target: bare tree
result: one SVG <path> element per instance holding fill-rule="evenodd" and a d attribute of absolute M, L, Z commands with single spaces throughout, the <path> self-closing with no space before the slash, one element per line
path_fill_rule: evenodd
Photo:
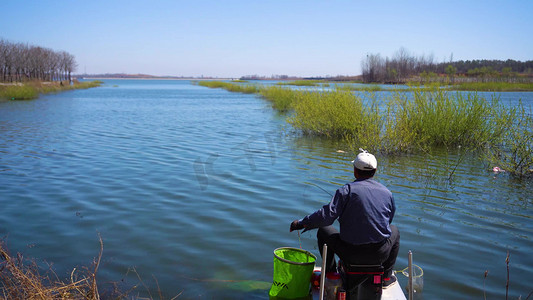
<path fill-rule="evenodd" d="M 363 58 L 362 65 L 362 70 L 363 80 L 366 82 L 378 82 L 383 80 L 384 70 L 385 63 L 379 54 L 368 54 L 364 60 Z"/>
<path fill-rule="evenodd" d="M 29 80 L 71 80 L 71 75 L 75 70 L 77 66 L 74 56 L 64 51 L 59 51 L 21 43 L 13 43 L 0 38 L 0 81 L 7 82 Z"/>

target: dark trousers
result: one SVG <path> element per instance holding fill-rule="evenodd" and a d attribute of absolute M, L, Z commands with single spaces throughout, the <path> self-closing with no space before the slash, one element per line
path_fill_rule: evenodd
<path fill-rule="evenodd" d="M 390 277 L 399 251 L 400 235 L 397 226 L 391 225 L 391 237 L 380 243 L 376 244 L 354 245 L 345 242 L 340 239 L 340 234 L 337 229 L 332 226 L 320 227 L 317 234 L 318 245 L 321 256 L 324 257 L 322 252 L 324 243 L 327 244 L 326 272 L 336 272 L 336 263 L 334 257 L 334 253 L 344 262 L 351 264 L 362 264 L 366 265 L 377 264 L 383 265 L 384 269 L 384 277 Z"/>

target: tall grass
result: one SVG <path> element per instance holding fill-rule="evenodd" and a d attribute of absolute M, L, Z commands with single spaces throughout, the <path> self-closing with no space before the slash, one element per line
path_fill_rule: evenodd
<path fill-rule="evenodd" d="M 456 85 L 451 86 L 447 89 L 449 89 L 464 91 L 533 91 L 533 83 L 521 83 L 499 82 L 463 82 L 465 83 L 460 83 Z"/>
<path fill-rule="evenodd" d="M 264 87 L 260 89 L 259 94 L 272 103 L 272 107 L 278 111 L 282 112 L 286 112 L 293 109 L 293 104 L 294 102 L 302 92 L 297 90 L 293 90 L 288 88 L 284 88 L 279 86 L 267 86 L 269 87 Z"/>
<path fill-rule="evenodd" d="M 35 87 L 27 85 L 5 85 L 0 87 L 0 98 L 4 99 L 13 100 L 28 100 L 37 98 L 39 95 L 39 91 Z"/>
<path fill-rule="evenodd" d="M 492 164 L 512 173 L 522 176 L 533 176 L 533 114 L 530 108 L 527 110 L 521 102 L 517 106 L 510 108 L 505 116 L 499 116 L 497 127 L 500 129 L 498 133 L 498 138 L 494 140 L 486 150 L 485 157 Z"/>
<path fill-rule="evenodd" d="M 0 98 L 11 100 L 29 100 L 38 98 L 40 94 L 54 93 L 68 90 L 79 89 L 85 89 L 99 86 L 103 83 L 99 81 L 80 82 L 75 79 L 71 85 L 68 81 L 60 82 L 47 82 L 33 81 L 22 84 L 6 85 L 0 85 Z"/>
<path fill-rule="evenodd" d="M 487 101 L 475 93 L 463 94 L 458 92 L 452 93 L 437 89 L 430 91 L 419 89 L 413 89 L 411 93 L 396 93 L 389 105 L 392 105 L 395 115 L 394 119 L 390 119 L 391 124 L 388 139 L 399 139 L 397 145 L 404 145 L 408 148 L 425 148 L 438 146 L 451 147 L 461 146 L 474 148 L 482 146 L 493 139 L 493 126 L 494 114 L 502 113 L 502 109 L 497 100 Z"/>
<path fill-rule="evenodd" d="M 381 119 L 377 107 L 363 105 L 363 100 L 350 92 L 341 90 L 328 91 L 324 90 L 317 90 L 313 91 L 302 91 L 293 104 L 294 110 L 294 115 L 289 118 L 289 123 L 306 134 L 312 134 L 324 136 L 332 138 L 343 138 L 365 140 L 372 137 L 375 133 L 380 131 Z"/>
<path fill-rule="evenodd" d="M 349 84 L 345 84 L 341 85 L 335 85 L 335 89 L 350 91 L 356 91 L 371 92 L 375 92 L 387 90 L 378 85 L 374 84 L 366 85 L 360 85 L 356 86 Z"/>
<path fill-rule="evenodd" d="M 301 86 L 318 86 L 320 82 L 321 81 L 313 80 L 293 80 L 295 81 L 279 82 L 278 81 L 277 85 L 284 85 Z"/>
<path fill-rule="evenodd" d="M 228 82 L 218 81 L 200 81 L 196 83 L 201 86 L 212 88 L 222 88 L 232 92 L 248 93 L 249 94 L 256 93 L 259 91 L 259 87 L 255 85 L 251 84 L 241 85 L 243 84 L 236 84 Z"/>

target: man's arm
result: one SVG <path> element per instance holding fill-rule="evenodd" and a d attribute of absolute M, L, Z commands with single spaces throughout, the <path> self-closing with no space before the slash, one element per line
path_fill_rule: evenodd
<path fill-rule="evenodd" d="M 325 205 L 320 209 L 298 221 L 297 225 L 308 230 L 326 226 L 330 225 L 342 214 L 342 210 L 345 206 L 344 204 L 348 195 L 349 191 L 348 185 L 346 185 L 341 188 L 337 190 L 335 194 L 329 203 Z"/>

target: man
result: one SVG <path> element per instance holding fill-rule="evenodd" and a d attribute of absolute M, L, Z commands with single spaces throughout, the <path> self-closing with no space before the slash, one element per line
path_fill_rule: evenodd
<path fill-rule="evenodd" d="M 390 225 L 393 219 L 396 207 L 392 193 L 383 185 L 373 179 L 377 166 L 377 161 L 375 156 L 360 148 L 361 151 L 353 161 L 355 181 L 349 183 L 338 189 L 329 204 L 325 204 L 322 208 L 300 220 L 296 220 L 291 223 L 290 231 L 303 229 L 307 230 L 319 228 L 317 233 L 318 245 L 321 256 L 324 243 L 328 245 L 328 254 L 326 260 L 326 272 L 336 272 L 334 253 L 338 255 L 342 261 L 352 264 L 382 264 L 384 268 L 384 286 L 388 286 L 396 280 L 392 273 L 399 249 L 399 232 L 396 226 Z M 337 218 L 340 225 L 340 232 L 331 225 Z"/>

